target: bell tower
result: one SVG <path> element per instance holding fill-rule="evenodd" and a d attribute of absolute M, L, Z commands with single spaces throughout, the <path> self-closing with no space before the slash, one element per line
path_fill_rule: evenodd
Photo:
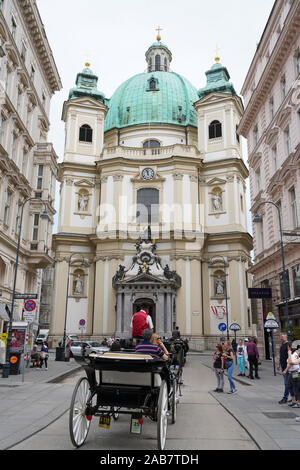
<path fill-rule="evenodd" d="M 76 86 L 70 90 L 68 101 L 65 102 L 63 108 L 62 119 L 65 123 L 65 141 L 64 162 L 72 162 L 76 163 L 94 165 L 99 158 L 103 148 L 104 140 L 104 122 L 108 109 L 106 102 L 105 95 L 97 89 L 98 77 L 91 71 L 89 62 L 87 62 L 82 72 L 77 74 Z"/>

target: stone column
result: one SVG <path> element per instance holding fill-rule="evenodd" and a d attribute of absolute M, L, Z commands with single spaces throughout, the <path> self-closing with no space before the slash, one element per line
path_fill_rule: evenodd
<path fill-rule="evenodd" d="M 122 318 L 124 314 L 124 313 L 122 310 L 123 305 L 122 300 L 123 293 L 121 292 L 117 292 L 116 296 L 117 300 L 116 323 L 116 333 L 115 331 L 116 336 L 121 337 L 122 337 L 123 332 L 122 329 Z"/>
<path fill-rule="evenodd" d="M 166 336 L 171 336 L 172 332 L 172 293 L 171 291 L 167 293 L 166 302 L 166 309 L 164 313 L 165 319 L 164 331 Z"/>
<path fill-rule="evenodd" d="M 132 335 L 132 330 L 130 326 L 133 312 L 132 310 L 132 306 L 131 297 L 132 293 L 130 292 L 125 292 L 124 306 L 123 317 L 123 323 L 122 327 L 123 333 L 123 337 L 128 337 L 129 339 Z"/>

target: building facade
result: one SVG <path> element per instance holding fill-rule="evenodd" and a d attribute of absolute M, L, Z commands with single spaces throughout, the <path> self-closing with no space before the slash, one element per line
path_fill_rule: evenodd
<path fill-rule="evenodd" d="M 248 139 L 251 198 L 251 210 L 253 219 L 257 213 L 262 218 L 262 222 L 253 224 L 255 262 L 250 271 L 254 276 L 254 286 L 261 288 L 272 288 L 272 299 L 264 299 L 254 301 L 257 318 L 259 342 L 268 358 L 270 354 L 268 336 L 264 329 L 264 321 L 268 312 L 274 313 L 284 330 L 288 327 L 284 312 L 285 299 L 282 258 L 281 254 L 280 219 L 282 224 L 289 306 L 289 317 L 291 326 L 300 328 L 300 236 L 300 200 L 300 3 L 295 1 L 277 0 L 273 8 L 242 88 L 242 92 L 245 102 L 245 111 L 239 127 L 239 132 Z M 295 236 L 285 236 L 286 232 Z"/>
<path fill-rule="evenodd" d="M 229 74 L 218 58 L 206 75 L 208 83 L 198 91 L 185 77 L 169 70 L 173 54 L 159 37 L 146 51 L 147 71 L 124 81 L 109 100 L 97 87 L 98 79 L 88 65 L 77 75 L 76 86 L 71 89 L 62 114 L 66 134 L 64 158 L 58 169 L 61 188 L 58 233 L 53 236 L 53 249 L 55 253 L 55 267 L 50 335 L 54 346 L 61 340 L 66 325 L 66 333 L 81 333 L 79 322 L 85 323 L 84 335 L 97 339 L 114 333 L 125 338 L 131 336 L 130 319 L 143 302 L 147 305 L 157 331 L 162 335 L 169 336 L 175 324 L 179 325 L 182 334 L 189 337 L 197 348 L 214 347 L 225 324 L 239 321 L 242 336 L 254 333 L 247 293 L 247 272 L 251 264 L 252 239 L 247 230 L 246 181 L 248 175 L 237 130 L 243 111 L 243 106 L 231 83 Z"/>
<path fill-rule="evenodd" d="M 0 288 L 2 292 L 0 315 L 0 333 L 7 329 L 8 316 L 4 306 L 10 307 L 15 269 L 17 245 L 22 211 L 24 207 L 17 281 L 17 293 L 37 293 L 41 282 L 41 270 L 53 261 L 50 255 L 54 209 L 55 187 L 58 168 L 56 154 L 51 143 L 47 143 L 47 134 L 50 126 L 49 119 L 50 100 L 54 92 L 61 89 L 61 82 L 38 10 L 34 0 L 1 0 L 0 5 L 0 201 Z M 13 316 L 14 320 L 21 320 L 24 301 L 16 300 Z M 46 207 L 49 220 L 43 220 L 41 215 Z"/>

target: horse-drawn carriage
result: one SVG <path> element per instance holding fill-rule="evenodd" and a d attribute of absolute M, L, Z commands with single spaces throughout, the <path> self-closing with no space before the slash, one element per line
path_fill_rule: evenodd
<path fill-rule="evenodd" d="M 80 362 L 86 373 L 86 377 L 79 379 L 72 396 L 69 419 L 69 425 L 71 441 L 75 447 L 81 447 L 86 440 L 93 417 L 99 417 L 99 426 L 109 428 L 112 419 L 117 420 L 120 415 L 131 415 L 131 432 L 137 434 L 141 433 L 144 418 L 148 418 L 157 423 L 157 444 L 159 450 L 164 450 L 166 443 L 168 420 L 175 424 L 177 405 L 181 394 L 182 372 L 183 362 L 178 359 L 178 354 L 172 352 L 169 362 L 147 355 L 124 351 L 119 352 L 109 352 L 102 354 L 91 354 L 87 357 L 76 357 L 76 361 Z"/>

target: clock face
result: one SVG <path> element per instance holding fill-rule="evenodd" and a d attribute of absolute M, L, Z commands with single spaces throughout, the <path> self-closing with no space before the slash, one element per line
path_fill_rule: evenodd
<path fill-rule="evenodd" d="M 144 170 L 143 168 L 142 175 L 143 179 L 148 180 L 152 180 L 154 177 L 154 170 L 151 168 L 145 168 Z"/>

